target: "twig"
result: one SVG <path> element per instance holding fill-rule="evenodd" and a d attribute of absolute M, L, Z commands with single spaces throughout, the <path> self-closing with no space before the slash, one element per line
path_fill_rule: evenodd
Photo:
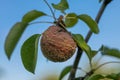
<path fill-rule="evenodd" d="M 57 20 L 55 16 L 54 12 L 51 7 L 46 0 L 43 1 L 46 3 L 50 10 L 52 14 L 55 21 Z"/>
<path fill-rule="evenodd" d="M 80 67 L 76 68 L 78 69 L 84 72 L 85 73 L 89 73 Z"/>
<path fill-rule="evenodd" d="M 68 80 L 74 80 L 75 78 L 77 68 L 81 57 L 83 51 L 82 51 L 80 47 L 78 47 L 78 51 L 74 62 L 73 65 L 73 66 L 70 73 Z M 95 20 L 98 24 L 99 22 L 99 21 L 104 11 L 107 6 L 112 0 L 104 0 L 104 1 L 101 7 Z M 87 43 L 92 35 L 92 33 L 93 32 L 89 31 L 85 39 L 85 40 Z"/>
<path fill-rule="evenodd" d="M 96 18 L 95 19 L 96 22 L 99 23 L 101 17 L 104 11 L 107 6 L 112 0 L 104 0 L 104 1 L 98 13 Z M 87 43 L 92 35 L 92 33 L 90 29 L 85 39 L 85 40 Z"/>
<path fill-rule="evenodd" d="M 112 63 L 119 63 L 120 65 L 120 61 L 113 61 L 109 62 L 106 62 L 100 65 L 94 69 L 93 70 L 95 71 L 104 66 L 105 65 Z"/>
<path fill-rule="evenodd" d="M 82 52 L 81 48 L 78 46 L 78 49 L 76 57 L 71 70 L 68 80 L 74 80 L 76 72 L 80 58 L 81 58 Z"/>

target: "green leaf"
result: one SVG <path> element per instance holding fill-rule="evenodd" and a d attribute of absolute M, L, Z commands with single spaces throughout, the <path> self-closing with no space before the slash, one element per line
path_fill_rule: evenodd
<path fill-rule="evenodd" d="M 67 8 L 68 10 L 69 6 L 67 0 L 62 0 L 57 4 L 52 3 L 53 8 L 54 8 L 61 11 L 62 12 L 64 12 Z"/>
<path fill-rule="evenodd" d="M 98 52 L 99 51 L 93 50 L 91 52 L 91 56 L 94 57 Z"/>
<path fill-rule="evenodd" d="M 75 25 L 78 21 L 77 15 L 74 13 L 70 13 L 66 15 L 65 18 L 65 23 L 66 27 L 71 27 Z"/>
<path fill-rule="evenodd" d="M 34 10 L 31 11 L 27 13 L 23 16 L 22 21 L 28 23 L 42 16 L 45 16 L 46 14 L 40 11 Z"/>
<path fill-rule="evenodd" d="M 99 29 L 97 23 L 89 16 L 85 14 L 80 14 L 82 15 L 78 15 L 78 18 L 86 23 L 92 32 L 97 33 L 95 34 L 99 33 Z"/>
<path fill-rule="evenodd" d="M 92 56 L 91 55 L 91 48 L 90 48 L 88 44 L 87 46 L 87 44 L 82 36 L 83 35 L 77 34 L 72 34 L 73 38 L 81 49 L 84 51 L 85 51 L 91 61 Z"/>
<path fill-rule="evenodd" d="M 102 46 L 100 49 L 100 50 L 102 54 L 102 55 L 106 55 L 118 58 L 120 58 L 120 51 L 117 49 L 113 48 L 109 48 L 105 46 Z"/>
<path fill-rule="evenodd" d="M 21 36 L 25 30 L 28 24 L 23 22 L 17 22 L 11 29 L 6 38 L 5 43 L 5 51 L 8 58 L 9 60 L 11 56 L 13 51 L 14 51 L 15 48 Z"/>
<path fill-rule="evenodd" d="M 105 77 L 99 74 L 96 74 L 91 76 L 86 80 L 99 80 L 104 78 Z"/>
<path fill-rule="evenodd" d="M 73 66 L 68 66 L 66 67 L 62 70 L 62 71 L 60 75 L 59 80 L 62 80 L 63 77 L 67 75 L 70 71 L 72 67 Z"/>
<path fill-rule="evenodd" d="M 117 73 L 114 73 L 110 74 L 104 77 L 115 80 L 119 80 L 120 78 L 120 73 L 115 74 Z"/>
<path fill-rule="evenodd" d="M 40 34 L 36 34 L 32 36 L 25 41 L 21 48 L 21 54 L 22 62 L 26 70 L 30 71 L 30 72 L 34 73 L 36 65 L 37 59 L 37 55 L 38 45 Z"/>

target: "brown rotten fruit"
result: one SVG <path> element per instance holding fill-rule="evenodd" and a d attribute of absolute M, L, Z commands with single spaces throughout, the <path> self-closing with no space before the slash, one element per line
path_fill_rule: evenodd
<path fill-rule="evenodd" d="M 68 60 L 74 53 L 76 49 L 76 44 L 72 38 L 72 36 L 62 28 L 58 26 L 52 25 L 54 26 L 50 26 L 43 34 L 41 40 L 41 49 L 43 53 L 44 56 L 48 59 L 54 62 L 62 62 Z"/>

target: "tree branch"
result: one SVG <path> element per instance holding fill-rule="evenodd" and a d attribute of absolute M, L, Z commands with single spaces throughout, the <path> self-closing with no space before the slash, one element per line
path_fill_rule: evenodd
<path fill-rule="evenodd" d="M 78 51 L 74 62 L 73 65 L 73 66 L 70 73 L 68 80 L 74 80 L 75 78 L 77 68 L 80 60 L 83 52 L 80 47 L 78 47 Z M 104 11 L 107 6 L 112 0 L 104 0 L 104 1 L 99 11 L 95 20 L 98 24 L 99 22 L 99 21 Z M 93 32 L 89 31 L 85 39 L 85 40 L 87 43 L 92 35 L 92 33 Z"/>

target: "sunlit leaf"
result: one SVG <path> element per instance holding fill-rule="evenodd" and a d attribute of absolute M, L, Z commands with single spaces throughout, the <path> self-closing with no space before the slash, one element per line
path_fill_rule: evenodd
<path fill-rule="evenodd" d="M 42 16 L 45 16 L 46 14 L 40 11 L 34 10 L 31 11 L 27 13 L 23 16 L 22 21 L 28 23 Z"/>
<path fill-rule="evenodd" d="M 63 77 L 67 75 L 70 71 L 72 67 L 73 66 L 68 66 L 66 67 L 62 70 L 62 71 L 60 75 L 59 80 L 62 80 Z"/>
<path fill-rule="evenodd" d="M 66 27 L 71 27 L 75 25 L 78 21 L 77 15 L 74 13 L 70 13 L 66 15 L 65 18 L 65 23 Z"/>
<path fill-rule="evenodd" d="M 91 76 L 86 80 L 99 80 L 104 78 L 105 77 L 99 74 L 96 74 Z"/>
<path fill-rule="evenodd" d="M 102 54 L 102 55 L 106 55 L 118 58 L 120 58 L 120 50 L 113 48 L 109 48 L 105 46 L 102 46 L 100 50 Z"/>
<path fill-rule="evenodd" d="M 80 14 L 82 15 L 78 15 L 78 18 L 86 23 L 92 32 L 97 33 L 95 34 L 99 33 L 99 29 L 97 23 L 89 16 L 85 14 Z"/>
<path fill-rule="evenodd" d="M 36 34 L 32 36 L 26 40 L 22 46 L 21 51 L 21 56 L 23 64 L 26 70 L 30 71 L 30 72 L 34 73 L 36 65 L 37 59 L 38 43 L 40 35 L 41 34 Z"/>
<path fill-rule="evenodd" d="M 52 3 L 53 8 L 54 8 L 61 11 L 62 12 L 64 12 L 67 8 L 68 10 L 69 6 L 67 0 L 62 0 L 57 4 Z"/>
<path fill-rule="evenodd" d="M 9 60 L 11 56 L 13 51 L 15 48 L 21 36 L 25 30 L 28 24 L 27 24 L 23 22 L 19 22 L 17 23 L 13 26 L 8 34 L 6 39 L 5 42 L 5 51 L 8 58 Z"/>
<path fill-rule="evenodd" d="M 91 48 L 90 48 L 88 44 L 87 46 L 87 44 L 82 36 L 83 35 L 78 34 L 74 34 L 72 35 L 74 40 L 75 40 L 78 46 L 84 51 L 85 51 L 91 61 L 92 56 L 91 55 Z"/>

